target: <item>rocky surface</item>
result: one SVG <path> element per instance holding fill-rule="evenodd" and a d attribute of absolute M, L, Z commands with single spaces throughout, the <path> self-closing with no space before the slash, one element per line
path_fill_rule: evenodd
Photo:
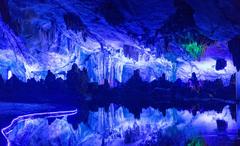
<path fill-rule="evenodd" d="M 240 25 L 238 12 L 240 3 L 236 0 L 224 1 L 225 0 L 203 1 L 199 0 L 195 1 L 187 0 L 126 0 L 122 1 L 114 0 L 84 0 L 80 1 L 76 0 L 71 0 L 67 1 L 63 0 L 28 0 L 24 1 L 12 0 L 0 0 L 5 4 L 1 7 L 0 30 L 0 72 L 5 79 L 9 78 L 12 73 L 21 79 L 26 80 L 33 77 L 37 79 L 44 78 L 49 70 L 53 72 L 59 77 L 65 78 L 66 72 L 75 63 L 82 68 L 87 68 L 90 79 L 99 83 L 103 83 L 104 79 L 108 79 L 113 86 L 115 81 L 124 82 L 133 74 L 133 70 L 140 69 L 140 73 L 144 80 L 150 81 L 166 73 L 166 77 L 170 80 L 176 80 L 176 78 L 181 78 L 185 80 L 190 77 L 192 72 L 196 72 L 198 78 L 213 80 L 217 78 L 221 78 L 227 83 L 231 75 L 237 71 L 232 62 L 236 65 L 236 59 L 232 59 L 232 54 L 237 54 L 233 51 L 229 51 L 227 42 L 235 36 L 240 34 Z M 227 66 L 222 70 L 215 69 L 217 59 L 225 58 Z"/>

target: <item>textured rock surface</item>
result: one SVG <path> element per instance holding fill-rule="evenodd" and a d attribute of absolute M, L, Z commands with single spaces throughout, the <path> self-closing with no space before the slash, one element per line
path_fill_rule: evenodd
<path fill-rule="evenodd" d="M 232 57 L 228 50 L 226 42 L 236 35 L 240 34 L 239 17 L 238 12 L 240 3 L 236 0 L 227 1 L 221 0 L 210 1 L 172 0 L 126 0 L 122 1 L 114 0 L 81 1 L 73 0 L 66 1 L 62 0 L 55 0 L 51 1 L 45 0 L 28 0 L 24 1 L 12 0 L 7 1 L 3 0 L 5 4 L 1 11 L 2 18 L 0 20 L 0 71 L 4 78 L 8 78 L 8 74 L 13 73 L 23 80 L 34 77 L 37 79 L 44 78 L 49 69 L 59 76 L 64 78 L 66 73 L 74 62 L 81 67 L 87 67 L 91 81 L 103 83 L 104 79 L 108 79 L 113 86 L 115 81 L 125 81 L 133 74 L 133 70 L 139 68 L 142 76 L 146 80 L 150 81 L 160 76 L 164 71 L 168 79 L 173 80 L 179 77 L 186 80 L 194 70 L 199 78 L 212 80 L 217 78 L 221 78 L 227 81 L 236 70 L 232 62 Z M 194 58 L 187 52 L 183 46 L 190 42 L 195 42 L 203 46 L 204 52 L 198 58 Z M 219 56 L 223 55 L 228 64 L 224 70 L 216 71 L 214 64 Z"/>

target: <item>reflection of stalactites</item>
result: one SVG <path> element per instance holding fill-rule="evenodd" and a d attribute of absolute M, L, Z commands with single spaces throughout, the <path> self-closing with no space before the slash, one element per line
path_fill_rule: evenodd
<path fill-rule="evenodd" d="M 114 104 L 110 104 L 108 113 L 108 117 L 109 127 L 110 129 L 114 128 L 114 119 L 115 121 L 114 116 L 114 111 L 115 113 L 114 108 Z"/>
<path fill-rule="evenodd" d="M 78 110 L 41 113 L 32 114 L 20 116 L 14 119 L 9 126 L 4 128 L 1 130 L 3 135 L 9 143 L 9 145 L 13 144 L 23 145 L 26 143 L 34 143 L 36 146 L 53 144 L 58 145 L 64 145 L 75 146 L 81 144 L 91 145 L 95 143 L 99 144 L 103 136 L 107 139 L 114 143 L 120 142 L 125 136 L 126 131 L 131 129 L 132 133 L 132 138 L 136 138 L 136 135 L 142 135 L 139 140 L 144 141 L 145 135 L 147 134 L 149 138 L 153 138 L 157 140 L 157 142 L 166 145 L 165 138 L 171 138 L 170 140 L 176 142 L 172 145 L 181 144 L 186 145 L 186 140 L 190 140 L 194 137 L 201 137 L 201 133 L 211 134 L 212 133 L 216 133 L 217 125 L 216 121 L 219 119 L 225 121 L 228 125 L 227 132 L 238 130 L 237 129 L 236 121 L 232 118 L 229 106 L 225 106 L 220 114 L 214 110 L 201 112 L 194 116 L 191 111 L 185 110 L 179 111 L 173 108 L 169 109 L 166 109 L 166 113 L 163 117 L 163 113 L 156 109 L 150 107 L 143 109 L 140 114 L 140 118 L 136 119 L 132 113 L 130 113 L 128 109 L 123 107 L 117 107 L 117 105 L 111 104 L 107 113 L 104 108 L 100 108 L 95 112 L 89 112 L 87 124 L 79 123 L 78 129 L 74 130 L 71 124 L 67 120 L 67 116 L 75 115 Z M 50 125 L 49 121 L 54 118 L 54 120 Z M 158 138 L 156 139 L 156 134 L 160 134 Z M 121 139 L 118 137 L 121 136 Z M 168 145 L 169 141 L 167 141 Z"/>
<path fill-rule="evenodd" d="M 97 127 L 98 132 L 103 132 L 105 129 L 105 122 L 106 124 L 105 120 L 106 116 L 105 118 L 105 113 L 104 108 L 99 108 L 98 111 L 98 129 Z"/>

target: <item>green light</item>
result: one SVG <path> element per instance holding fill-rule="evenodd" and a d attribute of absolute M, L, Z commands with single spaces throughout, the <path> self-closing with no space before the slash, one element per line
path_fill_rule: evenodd
<path fill-rule="evenodd" d="M 192 42 L 190 43 L 182 46 L 186 49 L 186 50 L 194 59 L 198 59 L 202 54 L 204 50 L 203 46 L 199 44 L 196 42 Z"/>
<path fill-rule="evenodd" d="M 195 138 L 191 141 L 192 142 L 187 145 L 188 146 L 204 146 L 205 144 L 204 145 L 204 140 L 200 138 Z"/>

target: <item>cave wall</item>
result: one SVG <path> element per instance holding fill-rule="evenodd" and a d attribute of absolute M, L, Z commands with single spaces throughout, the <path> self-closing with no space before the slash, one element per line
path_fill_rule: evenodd
<path fill-rule="evenodd" d="M 149 81 L 159 77 L 162 73 L 166 73 L 166 77 L 170 80 L 176 80 L 176 78 L 181 78 L 186 81 L 190 77 L 192 72 L 196 72 L 197 76 L 201 79 L 206 79 L 213 80 L 217 78 L 221 78 L 227 82 L 236 70 L 233 64 L 232 54 L 227 45 L 227 41 L 240 32 L 238 19 L 238 15 L 232 16 L 233 13 L 237 12 L 238 2 L 232 0 L 228 2 L 221 0 L 216 0 L 216 4 L 210 1 L 170 0 L 152 0 L 148 1 L 140 0 L 131 0 L 122 2 L 115 0 L 83 1 L 72 0 L 68 1 L 60 0 L 56 1 L 40 0 L 23 1 L 11 0 L 5 2 L 1 10 L 2 18 L 0 18 L 0 71 L 4 78 L 7 80 L 9 72 L 16 74 L 20 79 L 25 80 L 33 77 L 37 79 L 44 78 L 49 69 L 59 77 L 65 78 L 66 72 L 75 63 L 81 68 L 86 67 L 91 80 L 99 83 L 103 83 L 104 79 L 108 79 L 112 86 L 116 81 L 123 82 L 127 80 L 133 73 L 133 69 L 140 69 L 140 74 L 144 80 Z M 194 42 L 201 46 L 203 53 L 196 57 L 191 56 L 191 52 L 187 51 L 185 46 Z M 215 69 L 217 59 L 222 58 L 226 60 L 226 67 L 220 70 Z M 231 11 L 225 11 L 229 8 Z"/>

